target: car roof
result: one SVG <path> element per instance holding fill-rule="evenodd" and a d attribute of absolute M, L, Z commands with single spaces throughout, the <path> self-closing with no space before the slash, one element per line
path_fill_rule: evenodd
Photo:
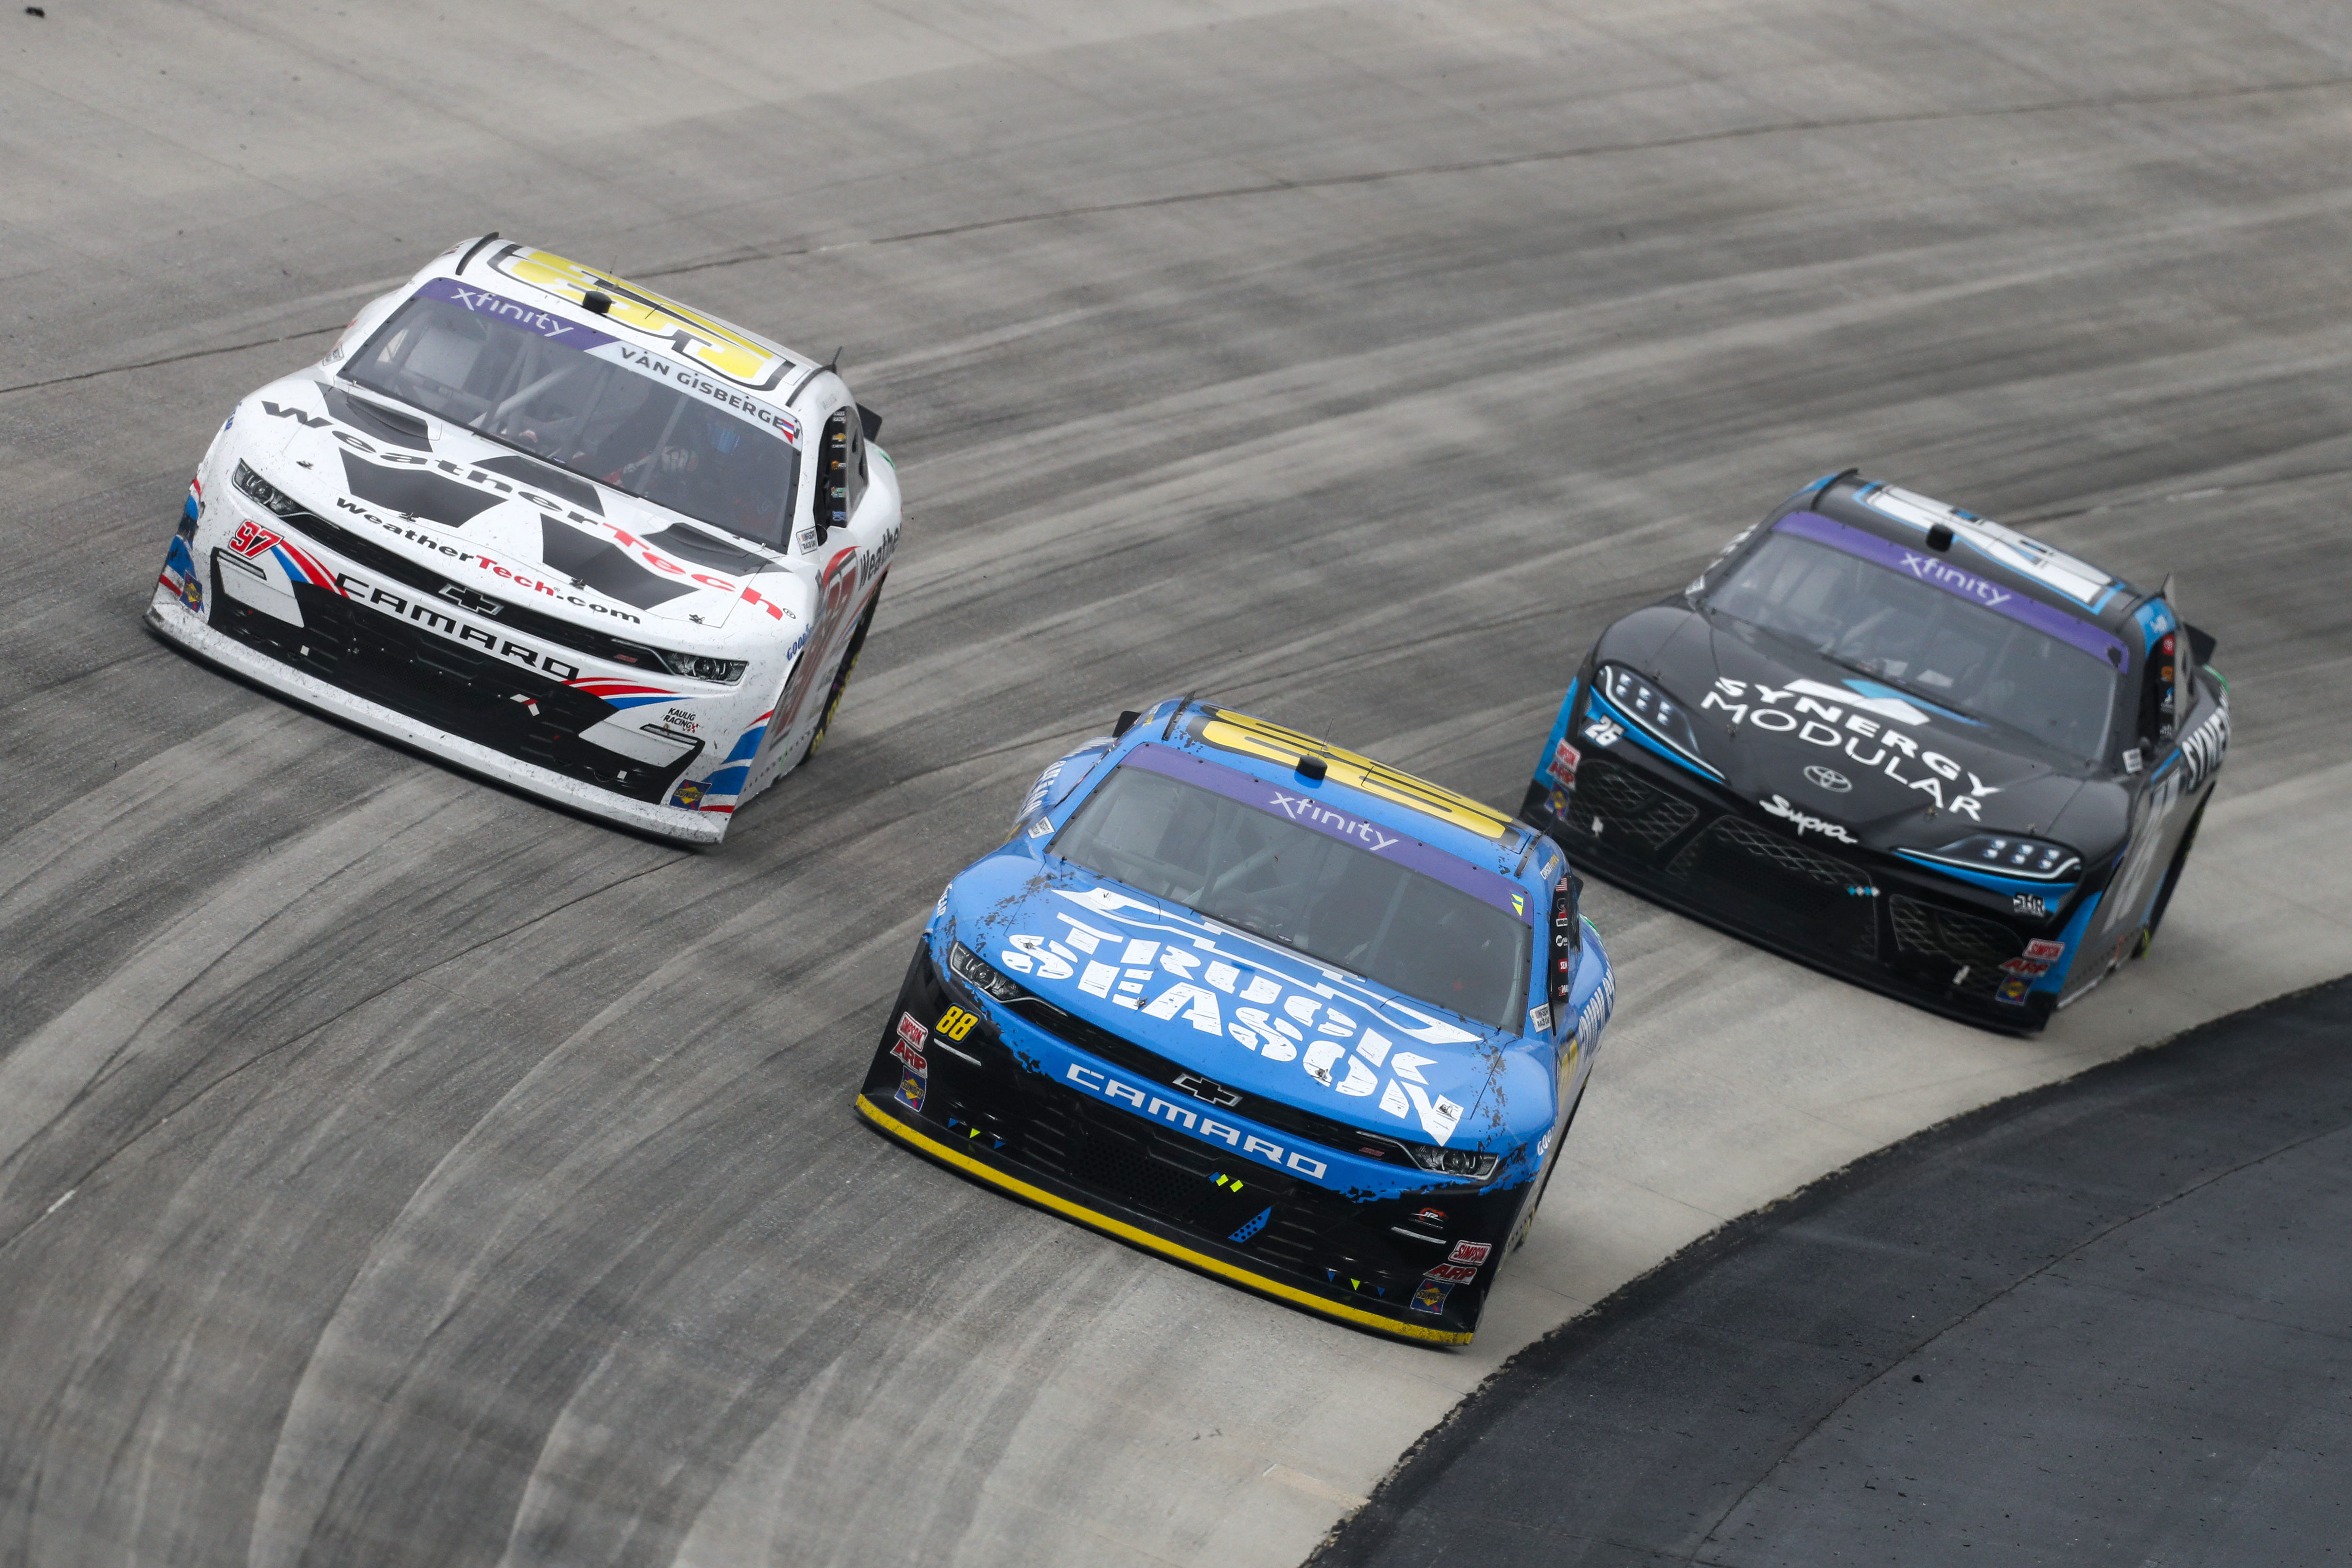
<path fill-rule="evenodd" d="M 618 324 L 649 339 L 667 339 L 667 354 L 691 362 L 753 393 L 782 402 L 795 389 L 797 381 L 819 367 L 814 359 L 764 336 L 607 272 L 519 242 L 501 240 L 493 234 L 468 246 L 446 268 L 436 266 L 416 281 L 438 275 L 496 291 L 598 331 Z M 590 310 L 583 301 L 593 289 L 609 301 L 604 310 Z"/>
<path fill-rule="evenodd" d="M 1404 834 L 1467 864 L 1529 888 L 1542 889 L 1565 865 L 1555 846 L 1507 815 L 1444 787 L 1282 725 L 1206 702 L 1183 702 L 1158 721 L 1139 723 L 1125 738 L 1131 745 L 1166 744 L 1262 783 L 1311 792 L 1316 800 L 1356 814 L 1385 829 Z M 1299 772 L 1301 761 L 1321 763 L 1325 777 L 1313 781 Z"/>
<path fill-rule="evenodd" d="M 1786 503 L 1776 518 L 1806 510 L 1912 550 L 1924 547 L 1930 529 L 1939 524 L 1951 528 L 1955 540 L 1940 559 L 2119 635 L 2136 625 L 2145 632 L 2147 622 L 2140 613 L 2151 596 L 2104 569 L 1978 514 L 1850 470 L 1811 486 Z"/>

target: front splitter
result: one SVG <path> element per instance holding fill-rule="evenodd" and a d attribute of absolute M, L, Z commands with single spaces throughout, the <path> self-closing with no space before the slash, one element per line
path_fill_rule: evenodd
<path fill-rule="evenodd" d="M 159 595 L 144 617 L 154 632 L 198 657 L 289 699 L 409 745 L 455 765 L 589 815 L 667 838 L 693 843 L 716 843 L 724 837 L 730 821 L 725 816 L 630 800 L 503 753 L 355 695 L 257 652 L 212 628 L 198 615 Z"/>
<path fill-rule="evenodd" d="M 1474 1332 L 1440 1330 L 1334 1300 L 1206 1252 L 1152 1228 L 1099 1211 L 1073 1190 L 1041 1176 L 1018 1176 L 929 1133 L 868 1095 L 860 1095 L 854 1104 L 858 1113 L 878 1129 L 958 1172 L 1117 1239 L 1255 1292 L 1359 1328 L 1421 1343 L 1456 1345 L 1470 1343 Z"/>

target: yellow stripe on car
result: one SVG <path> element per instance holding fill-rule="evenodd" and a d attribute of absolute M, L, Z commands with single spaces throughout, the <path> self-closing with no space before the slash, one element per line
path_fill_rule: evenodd
<path fill-rule="evenodd" d="M 887 1132 L 970 1175 L 1113 1237 L 1325 1315 L 1387 1333 L 1433 1343 L 1460 1344 L 1471 1342 L 1472 1333 L 1425 1327 L 1328 1300 L 1164 1238 L 1153 1233 L 1107 1215 L 1000 1171 L 908 1125 L 862 1095 L 854 1102 L 858 1112 Z"/>
<path fill-rule="evenodd" d="M 746 387 L 762 391 L 774 386 L 793 362 L 740 330 L 649 290 L 545 251 L 519 248 L 494 256 L 491 265 L 504 274 L 578 305 L 591 289 L 605 293 L 612 300 L 606 319 L 667 340 L 672 350 Z"/>
<path fill-rule="evenodd" d="M 1206 743 L 1293 765 L 1304 755 L 1324 759 L 1331 779 L 1417 810 L 1492 839 L 1501 839 L 1512 820 L 1480 803 L 1362 756 L 1278 725 L 1228 710 L 1217 710 L 1198 733 Z"/>

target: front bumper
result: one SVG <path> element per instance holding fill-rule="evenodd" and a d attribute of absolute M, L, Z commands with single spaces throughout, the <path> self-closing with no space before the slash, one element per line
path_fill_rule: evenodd
<path fill-rule="evenodd" d="M 1795 839 L 1739 801 L 1627 745 L 1609 751 L 1585 750 L 1574 786 L 1561 791 L 1538 779 L 1530 785 L 1519 816 L 1559 843 L 1573 863 L 1654 902 L 1832 974 L 1956 1019 L 2015 1034 L 2040 1031 L 2055 1007 L 2063 959 L 2039 974 L 2021 974 L 2002 966 L 2022 963 L 2029 940 L 2059 937 L 2083 893 L 2040 921 L 2007 915 L 1895 858 L 1839 847 L 1837 854 Z"/>
<path fill-rule="evenodd" d="M 1295 1173 L 1236 1161 L 1231 1149 L 1177 1127 L 1166 1106 L 1217 1110 L 1169 1087 L 1160 1117 L 1079 1092 L 1062 1080 L 1075 1066 L 1086 1080 L 1154 1082 L 1132 1048 L 1115 1060 L 1082 1050 L 1009 1009 L 948 987 L 931 960 L 928 940 L 919 944 L 856 1105 L 860 1115 L 884 1131 L 963 1173 L 1118 1239 L 1256 1292 L 1369 1331 L 1434 1345 L 1468 1343 L 1528 1183 L 1477 1188 L 1431 1184 L 1418 1173 L 1383 1193 L 1339 1189 Z M 960 1039 L 945 1037 L 960 1012 L 979 1018 Z M 1466 1242 L 1484 1254 L 1475 1265 L 1452 1261 Z M 907 1048 L 902 1027 L 921 1031 L 922 1045 Z M 1262 1129 L 1297 1148 L 1297 1134 Z"/>
<path fill-rule="evenodd" d="M 551 768 L 533 763 L 362 696 L 287 662 L 248 641 L 226 636 L 167 593 L 158 593 L 145 617 L 151 629 L 205 659 L 263 687 L 329 714 L 420 749 L 460 767 L 586 814 L 669 839 L 693 843 L 716 843 L 727 831 L 729 817 L 624 796 Z"/>

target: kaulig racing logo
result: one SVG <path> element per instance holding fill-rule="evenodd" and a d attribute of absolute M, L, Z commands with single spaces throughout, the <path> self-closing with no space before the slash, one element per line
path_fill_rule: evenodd
<path fill-rule="evenodd" d="M 1937 807 L 1979 820 L 1982 798 L 2000 791 L 1955 761 L 1919 743 L 1895 725 L 1925 726 L 1928 714 L 1898 697 L 1868 697 L 1801 678 L 1781 688 L 1719 677 L 1699 707 L 1724 712 L 1733 726 L 1791 736 L 1806 743 L 1838 752 L 1861 768 L 1882 772 L 1895 783 L 1928 795 Z"/>

